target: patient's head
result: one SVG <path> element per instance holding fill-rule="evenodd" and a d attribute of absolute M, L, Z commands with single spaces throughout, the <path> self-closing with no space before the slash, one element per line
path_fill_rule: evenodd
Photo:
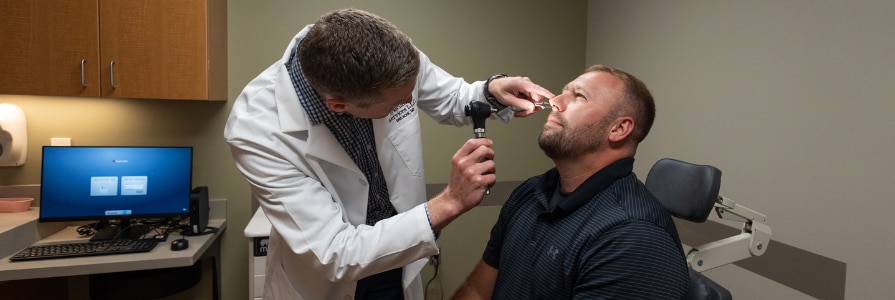
<path fill-rule="evenodd" d="M 623 156 L 633 156 L 637 146 L 648 134 L 655 117 L 655 106 L 652 96 L 644 83 L 632 75 L 612 67 L 603 65 L 594 65 L 564 87 L 561 94 L 550 100 L 553 109 L 539 139 L 539 144 L 547 156 L 554 159 L 573 158 L 587 153 L 608 152 L 618 153 Z"/>

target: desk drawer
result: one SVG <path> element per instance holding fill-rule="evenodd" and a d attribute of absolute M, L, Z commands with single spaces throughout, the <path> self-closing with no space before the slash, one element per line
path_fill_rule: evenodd
<path fill-rule="evenodd" d="M 264 274 L 260 274 L 262 275 L 255 275 L 253 278 L 253 297 L 259 298 L 263 296 L 264 282 L 265 278 Z"/>
<path fill-rule="evenodd" d="M 252 267 L 253 267 L 252 274 L 255 275 L 264 275 L 266 272 L 266 257 L 255 257 L 253 258 Z"/>

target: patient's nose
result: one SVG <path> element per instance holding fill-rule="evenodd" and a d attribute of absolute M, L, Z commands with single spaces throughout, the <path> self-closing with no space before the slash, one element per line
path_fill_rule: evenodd
<path fill-rule="evenodd" d="M 565 99 L 565 95 L 562 95 L 562 94 L 548 100 L 549 104 L 552 109 L 557 111 L 562 112 L 565 110 L 565 106 L 566 102 Z"/>

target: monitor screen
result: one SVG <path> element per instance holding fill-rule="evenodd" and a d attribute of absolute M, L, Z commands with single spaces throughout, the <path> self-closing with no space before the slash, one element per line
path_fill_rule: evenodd
<path fill-rule="evenodd" d="M 192 147 L 135 147 L 113 146 L 43 146 L 39 220 L 43 222 L 54 221 L 98 220 L 185 216 L 189 214 L 192 167 Z"/>

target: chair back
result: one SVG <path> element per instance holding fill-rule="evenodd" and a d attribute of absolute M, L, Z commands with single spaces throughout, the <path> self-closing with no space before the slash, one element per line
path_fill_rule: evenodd
<path fill-rule="evenodd" d="M 701 223 L 705 221 L 712 210 L 719 196 L 721 171 L 713 166 L 699 165 L 668 158 L 663 158 L 656 162 L 649 172 L 645 182 L 647 189 L 657 198 L 670 214 L 678 218 L 694 222 Z M 714 300 L 722 300 L 732 299 L 730 292 L 717 283 L 697 272 L 691 268 L 689 271 L 690 289 L 685 299 Z"/>
<path fill-rule="evenodd" d="M 713 166 L 705 165 L 699 165 L 668 158 L 663 158 L 656 162 L 649 172 L 645 181 L 646 187 L 662 204 L 673 216 L 690 221 L 700 223 L 705 222 L 719 196 L 721 171 Z"/>

